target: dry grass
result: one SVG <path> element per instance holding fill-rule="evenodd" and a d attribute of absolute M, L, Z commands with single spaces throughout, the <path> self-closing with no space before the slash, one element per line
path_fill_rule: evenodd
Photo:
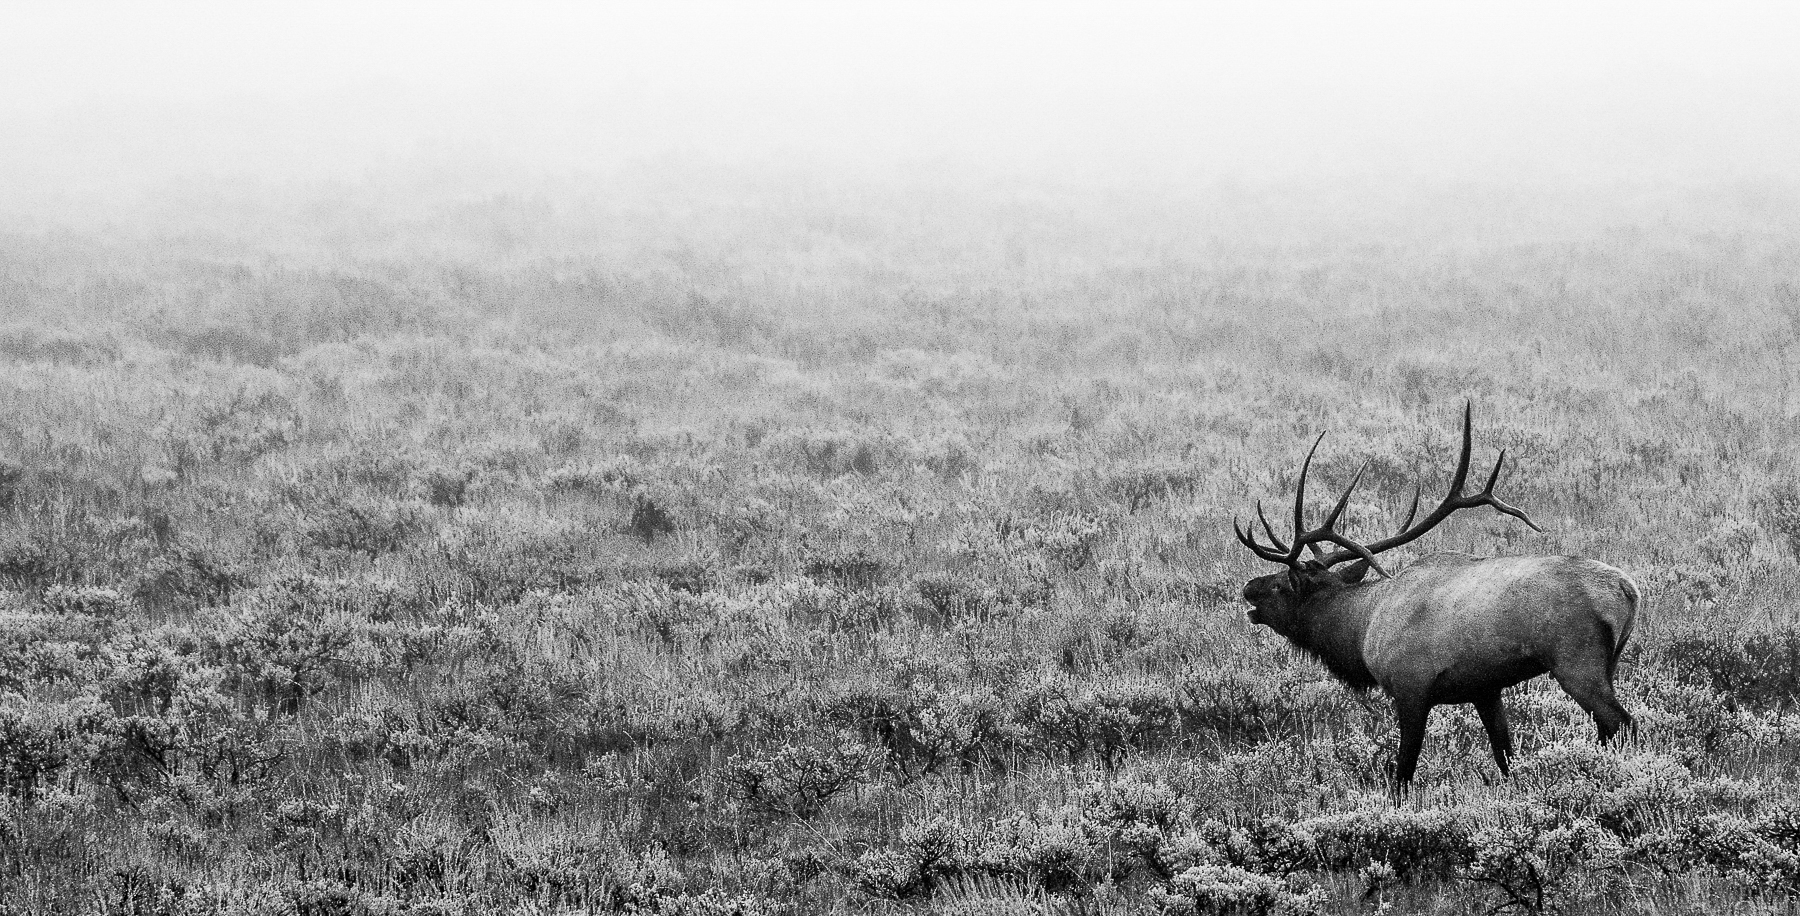
<path fill-rule="evenodd" d="M 87 239 L 17 234 L 0 239 L 0 601 L 0 913 L 768 912 L 1129 913 L 1165 912 L 1779 912 L 1800 892 L 1800 821 L 1789 806 L 1799 753 L 1794 370 L 1800 225 L 1748 197 L 1646 189 L 1417 191 L 1049 188 L 1006 183 L 651 182 L 638 176 L 538 222 L 508 221 L 506 199 L 341 220 L 327 211 L 247 237 L 180 227 Z M 1415 481 L 1441 482 L 1462 399 L 1476 401 L 1482 450 L 1507 446 L 1518 463 L 1505 489 L 1549 534 L 1482 517 L 1447 525 L 1435 548 L 1587 554 L 1627 568 L 1650 598 L 1620 689 L 1644 728 L 1636 744 L 1600 751 L 1575 706 L 1541 683 L 1508 698 L 1524 755 L 1514 780 L 1497 781 L 1467 710 L 1438 712 L 1416 796 L 1396 806 L 1383 788 L 1393 723 L 1243 620 L 1235 593 L 1258 568 L 1229 539 L 1230 516 L 1287 488 L 1306 438 L 1332 429 L 1319 469 L 1328 483 L 1372 462 L 1354 522 L 1378 528 Z"/>

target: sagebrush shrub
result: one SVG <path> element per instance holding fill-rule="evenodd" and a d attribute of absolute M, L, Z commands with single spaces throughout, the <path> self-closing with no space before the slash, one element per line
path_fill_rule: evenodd
<path fill-rule="evenodd" d="M 969 688 L 945 691 L 904 684 L 895 688 L 878 688 L 850 692 L 833 700 L 826 709 L 831 721 L 861 733 L 882 747 L 899 772 L 935 773 L 952 764 L 968 770 L 999 753 L 1018 733 L 1011 728 L 1001 697 Z"/>
<path fill-rule="evenodd" d="M 363 634 L 364 624 L 345 613 L 316 614 L 305 593 L 292 593 L 278 587 L 253 597 L 228 611 L 217 612 L 213 628 L 206 636 L 207 645 L 224 673 L 222 687 L 236 695 L 246 708 L 262 710 L 267 717 L 296 714 L 306 701 L 331 686 L 352 662 L 352 648 Z"/>
<path fill-rule="evenodd" d="M 984 841 L 983 832 L 977 827 L 940 816 L 908 824 L 901 829 L 893 847 L 867 851 L 852 864 L 851 873 L 858 888 L 871 897 L 902 900 L 930 893 L 940 882 L 969 873 L 977 867 L 976 852 Z"/>
<path fill-rule="evenodd" d="M 237 565 L 212 550 L 177 540 L 147 560 L 130 580 L 129 588 L 133 597 L 159 612 L 186 611 L 229 602 L 236 590 L 247 584 L 247 578 Z"/>
<path fill-rule="evenodd" d="M 617 571 L 616 550 L 603 543 L 593 527 L 578 520 L 559 520 L 539 524 L 539 519 L 467 518 L 446 526 L 431 545 L 430 554 L 437 568 L 422 584 L 439 594 L 459 596 L 493 608 L 512 605 L 534 592 L 563 593 L 574 592 L 611 579 Z"/>
<path fill-rule="evenodd" d="M 1762 507 L 1763 512 L 1769 523 L 1771 533 L 1783 543 L 1793 557 L 1800 560 L 1800 484 L 1793 481 L 1782 481 L 1771 488 Z"/>
<path fill-rule="evenodd" d="M 846 550 L 822 553 L 809 559 L 803 569 L 804 574 L 817 581 L 830 583 L 846 589 L 863 590 L 872 588 L 881 582 L 887 570 L 887 564 L 859 547 Z"/>
<path fill-rule="evenodd" d="M 1151 897 L 1168 916 L 1323 916 L 1327 899 L 1324 890 L 1315 885 L 1298 887 L 1292 882 L 1230 865 L 1196 865 L 1177 874 L 1155 889 Z"/>
<path fill-rule="evenodd" d="M 413 504 L 387 499 L 336 498 L 306 508 L 301 528 L 302 536 L 307 543 L 316 548 L 364 555 L 371 559 L 400 550 L 426 528 L 426 522 Z"/>
<path fill-rule="evenodd" d="M 1310 843 L 1310 857 L 1320 867 L 1332 870 L 1354 869 L 1378 864 L 1390 869 L 1397 880 L 1408 881 L 1427 875 L 1446 877 L 1471 860 L 1475 848 L 1467 811 L 1453 809 L 1374 808 L 1324 815 L 1303 821 L 1295 827 Z"/>
<path fill-rule="evenodd" d="M 1506 805 L 1483 814 L 1473 835 L 1474 857 L 1462 873 L 1467 880 L 1492 888 L 1500 899 L 1495 911 L 1512 910 L 1530 914 L 1590 912 L 1595 900 L 1616 888 L 1622 876 L 1625 848 L 1617 836 L 1592 819 L 1529 805 Z"/>
<path fill-rule="evenodd" d="M 36 703 L 0 696 L 0 794 L 29 795 L 55 780 L 84 769 L 93 756 L 106 717 L 103 710 L 90 701 L 78 700 L 65 703 Z"/>
<path fill-rule="evenodd" d="M 841 740 L 830 744 L 787 744 L 763 754 L 735 755 L 725 762 L 717 777 L 731 795 L 753 812 L 806 818 L 818 814 L 833 798 L 868 782 L 879 761 L 879 752 L 858 742 Z"/>
<path fill-rule="evenodd" d="M 23 467 L 10 461 L 0 459 L 0 510 L 9 510 L 18 506 L 26 494 L 25 477 L 26 473 Z"/>
<path fill-rule="evenodd" d="M 942 574 L 919 578 L 913 585 L 920 596 L 935 612 L 937 622 L 941 625 L 960 619 L 983 616 L 984 612 L 994 604 L 994 598 L 989 591 L 972 582 L 965 576 Z"/>
<path fill-rule="evenodd" d="M 1783 803 L 1752 818 L 1733 813 L 1715 812 L 1671 824 L 1635 839 L 1630 850 L 1634 857 L 1671 870 L 1706 870 L 1746 886 L 1787 896 L 1800 895 L 1800 818 L 1791 804 Z"/>
<path fill-rule="evenodd" d="M 981 848 L 975 852 L 974 868 L 985 875 L 1016 878 L 1027 886 L 1038 887 L 1050 893 L 1065 893 L 1090 888 L 1114 872 L 1108 850 L 1082 825 L 1017 816 L 1004 819 L 987 830 Z"/>
<path fill-rule="evenodd" d="M 1749 629 L 1725 628 L 1696 632 L 1673 639 L 1659 653 L 1679 678 L 1709 686 L 1731 702 L 1755 708 L 1791 708 L 1800 704 L 1800 628 L 1781 626 Z"/>
<path fill-rule="evenodd" d="M 46 611 L 62 614 L 73 614 L 112 619 L 123 617 L 130 611 L 129 601 L 123 593 L 114 588 L 92 587 L 53 586 L 46 589 L 40 599 Z"/>
<path fill-rule="evenodd" d="M 1116 767 L 1127 753 L 1174 736 L 1181 722 L 1174 696 L 1165 686 L 1149 682 L 1118 680 L 1095 684 L 1047 681 L 1026 689 L 1017 700 L 1016 719 L 1051 756 L 1077 760 L 1091 754 L 1108 768 Z"/>
<path fill-rule="evenodd" d="M 416 472 L 413 479 L 413 490 L 428 504 L 444 508 L 458 508 L 465 504 L 474 490 L 479 473 L 475 468 L 465 466 L 454 469 L 439 467 L 429 467 Z"/>
<path fill-rule="evenodd" d="M 653 497 L 639 496 L 634 502 L 625 526 L 627 531 L 640 538 L 647 544 L 653 543 L 657 537 L 673 534 L 677 529 L 676 521 L 672 513 Z"/>
<path fill-rule="evenodd" d="M 71 564 L 65 552 L 59 549 L 45 537 L 35 536 L 31 532 L 8 531 L 0 535 L 0 581 L 19 589 L 41 589 L 59 581 L 66 581 L 70 578 Z"/>
<path fill-rule="evenodd" d="M 1116 474 L 1109 483 L 1109 488 L 1123 500 L 1129 512 L 1135 513 L 1158 501 L 1192 494 L 1200 484 L 1200 473 L 1196 468 L 1185 464 L 1167 462 L 1163 463 L 1144 463 Z"/>

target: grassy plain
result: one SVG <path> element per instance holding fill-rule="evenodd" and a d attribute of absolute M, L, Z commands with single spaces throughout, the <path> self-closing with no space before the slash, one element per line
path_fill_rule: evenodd
<path fill-rule="evenodd" d="M 1797 625 L 1800 200 L 1792 187 L 1444 183 L 1396 191 L 1356 184 L 1099 184 L 978 174 L 925 164 L 897 177 L 662 162 L 530 186 L 495 175 L 379 175 L 329 188 L 197 188 L 140 201 L 109 222 L 17 222 L 0 244 L 0 913 L 1183 913 L 1788 912 L 1800 896 L 1800 630 Z M 1513 780 L 1497 780 L 1472 713 L 1439 710 L 1415 795 L 1396 805 L 1383 786 L 1396 738 L 1385 703 L 1366 705 L 1244 618 L 1237 590 L 1263 567 L 1230 539 L 1231 516 L 1289 493 L 1301 450 L 1322 429 L 1321 494 L 1370 461 L 1353 528 L 1391 525 L 1414 483 L 1442 484 L 1464 399 L 1476 403 L 1480 455 L 1505 446 L 1516 461 L 1502 491 L 1547 527 L 1542 536 L 1490 513 L 1446 525 L 1432 549 L 1592 555 L 1631 572 L 1648 598 L 1620 690 L 1642 727 L 1636 744 L 1601 750 L 1579 710 L 1546 682 L 1508 696 L 1523 755 Z"/>

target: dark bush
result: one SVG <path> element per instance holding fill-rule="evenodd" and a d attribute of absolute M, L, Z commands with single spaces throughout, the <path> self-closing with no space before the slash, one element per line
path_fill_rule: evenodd
<path fill-rule="evenodd" d="M 703 593 L 718 584 L 718 574 L 709 566 L 700 561 L 659 563 L 651 569 L 650 573 L 657 580 L 676 590 L 696 594 Z"/>
<path fill-rule="evenodd" d="M 880 560 L 871 556 L 859 549 L 823 554 L 808 560 L 802 571 L 809 578 L 848 589 L 861 590 L 871 589 L 880 583 L 887 566 Z"/>
<path fill-rule="evenodd" d="M 262 711 L 269 718 L 297 713 L 305 701 L 333 684 L 344 671 L 349 651 L 364 627 L 346 614 L 322 612 L 307 589 L 280 582 L 254 594 L 220 617 L 205 636 L 212 657 L 225 673 L 221 688 L 236 695 L 247 709 Z"/>
<path fill-rule="evenodd" d="M 780 814 L 804 818 L 818 814 L 831 799 L 867 782 L 878 759 L 876 751 L 854 742 L 840 742 L 832 745 L 785 745 L 765 754 L 735 755 L 727 761 L 717 777 L 731 795 L 752 811 L 763 814 Z"/>
<path fill-rule="evenodd" d="M 24 468 L 9 461 L 0 460 L 0 510 L 9 510 L 18 507 L 25 494 L 25 472 Z"/>
<path fill-rule="evenodd" d="M 532 591 L 571 592 L 615 577 L 619 569 L 606 546 L 598 542 L 591 529 L 581 525 L 570 525 L 535 531 L 478 528 L 457 539 L 441 539 L 436 546 L 437 555 L 448 569 L 449 575 L 428 576 L 428 583 L 442 594 L 458 594 L 494 606 L 515 603 Z"/>
<path fill-rule="evenodd" d="M 1192 494 L 1200 482 L 1199 472 L 1192 466 L 1173 463 L 1149 463 L 1115 474 L 1110 483 L 1110 489 L 1124 501 L 1128 510 L 1134 513 L 1160 500 Z"/>
<path fill-rule="evenodd" d="M 93 750 L 94 737 L 104 726 L 99 709 L 76 706 L 0 703 L 0 793 L 26 794 L 72 770 L 83 769 Z"/>
<path fill-rule="evenodd" d="M 470 467 L 453 470 L 434 467 L 418 472 L 414 479 L 415 487 L 428 504 L 445 508 L 456 508 L 465 505 L 478 472 Z"/>
<path fill-rule="evenodd" d="M 1727 698 L 1728 702 L 1756 708 L 1791 708 L 1800 703 L 1800 629 L 1785 627 L 1741 633 L 1725 629 L 1675 638 L 1658 654 L 1680 680 L 1710 687 Z"/>
<path fill-rule="evenodd" d="M 273 340 L 240 328 L 222 325 L 215 325 L 192 330 L 171 328 L 166 331 L 179 349 L 187 353 L 222 362 L 236 362 L 263 367 L 273 366 L 284 354 L 283 348 Z"/>
<path fill-rule="evenodd" d="M 235 591 L 246 584 L 246 579 L 235 567 L 208 549 L 175 540 L 164 550 L 150 557 L 138 570 L 128 586 L 131 596 L 147 607 L 160 612 L 195 609 L 229 602 Z"/>
<path fill-rule="evenodd" d="M 942 574 L 920 578 L 915 584 L 915 589 L 937 616 L 937 622 L 941 625 L 960 620 L 980 617 L 991 604 L 991 596 L 965 576 Z"/>
<path fill-rule="evenodd" d="M 1050 680 L 1027 689 L 1019 696 L 1014 714 L 1017 722 L 1031 733 L 1036 744 L 1054 759 L 1079 759 L 1090 755 L 1109 768 L 1117 766 L 1128 753 L 1174 737 L 1180 726 L 1180 714 L 1171 691 L 1156 684 L 1133 682 L 1110 682 L 1095 684 Z"/>
<path fill-rule="evenodd" d="M 426 525 L 414 506 L 387 500 L 344 498 L 308 509 L 302 528 L 303 538 L 314 547 L 363 554 L 371 559 L 400 550 Z"/>
<path fill-rule="evenodd" d="M 652 543 L 657 536 L 672 534 L 677 530 L 673 516 L 661 505 L 650 497 L 640 496 L 635 502 L 626 526 L 630 533 L 640 538 L 647 544 Z"/>

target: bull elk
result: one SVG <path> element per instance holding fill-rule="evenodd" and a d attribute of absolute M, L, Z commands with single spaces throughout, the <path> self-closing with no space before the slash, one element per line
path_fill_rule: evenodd
<path fill-rule="evenodd" d="M 1612 682 L 1618 659 L 1632 631 L 1639 597 L 1635 584 L 1620 570 L 1598 561 L 1570 556 L 1476 557 L 1458 553 L 1435 553 L 1390 576 L 1376 556 L 1420 538 L 1459 510 L 1488 506 L 1541 531 L 1525 514 L 1493 493 L 1507 456 L 1503 450 L 1481 490 L 1466 493 L 1472 446 L 1472 404 L 1465 407 L 1460 455 L 1446 497 L 1418 522 L 1419 491 L 1398 533 L 1364 545 L 1335 529 L 1367 465 L 1363 466 L 1318 528 L 1304 527 L 1305 486 L 1320 435 L 1302 466 L 1296 490 L 1291 541 L 1280 539 L 1258 502 L 1257 515 L 1268 543 L 1234 521 L 1238 540 L 1261 559 L 1286 566 L 1286 571 L 1254 578 L 1243 590 L 1251 623 L 1266 625 L 1318 660 L 1340 681 L 1361 693 L 1378 686 L 1393 699 L 1401 738 L 1393 777 L 1403 787 L 1412 780 L 1432 707 L 1447 704 L 1473 704 L 1484 726 L 1500 773 L 1507 776 L 1513 745 L 1501 700 L 1502 690 L 1547 672 L 1595 720 L 1602 743 L 1632 721 L 1615 696 Z M 1371 569 L 1381 578 L 1364 581 Z"/>

